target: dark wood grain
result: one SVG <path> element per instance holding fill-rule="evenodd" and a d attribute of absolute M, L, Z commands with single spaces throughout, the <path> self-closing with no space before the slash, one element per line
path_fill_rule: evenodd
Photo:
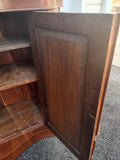
<path fill-rule="evenodd" d="M 1 13 L 0 22 L 0 37 L 14 37 L 18 36 L 18 39 L 20 35 L 21 36 L 29 37 L 28 28 L 26 16 L 26 13 L 22 12 L 24 13 L 19 13 L 20 12 L 16 13 Z"/>
<path fill-rule="evenodd" d="M 59 4 L 60 6 L 60 1 L 35 1 L 37 2 L 31 0 L 27 2 L 27 1 L 22 2 L 19 0 L 15 1 L 11 0 L 9 2 L 5 0 L 5 1 L 0 0 L 0 13 L 1 11 L 0 20 L 0 86 L 0 146 L 0 160 L 11 160 L 15 159 L 26 149 L 31 145 L 37 141 L 43 138 L 53 136 L 55 135 L 44 125 L 42 113 L 39 103 L 37 79 L 36 72 L 34 68 L 34 64 L 32 56 L 31 44 L 29 40 L 28 26 L 27 21 L 27 12 L 14 12 L 17 11 L 28 11 L 40 9 L 41 10 L 52 10 L 53 9 L 57 11 L 55 7 Z M 9 12 L 7 13 L 1 13 L 3 12 Z M 22 62 L 17 64 L 16 62 Z"/>
<path fill-rule="evenodd" d="M 0 95 L 0 110 L 4 105 L 1 94 Z"/>
<path fill-rule="evenodd" d="M 30 65 L 26 64 L 22 65 L 24 64 L 8 64 L 10 65 L 5 65 L 0 67 L 0 91 L 1 91 L 15 87 L 21 85 L 26 84 L 37 81 L 37 77 L 34 67 Z"/>
<path fill-rule="evenodd" d="M 15 159 L 30 146 L 41 139 L 48 137 L 54 136 L 54 135 L 42 122 L 38 124 L 37 124 L 26 129 L 19 132 L 17 133 L 19 134 L 12 135 L 4 138 L 0 140 L 0 160 L 13 160 Z"/>
<path fill-rule="evenodd" d="M 86 53 L 87 49 L 87 37 L 71 34 L 40 29 L 36 29 L 36 36 L 38 48 L 39 58 L 44 83 L 45 87 L 46 97 L 48 112 L 49 122 L 53 127 L 57 128 L 60 133 L 79 151 L 79 142 L 81 130 L 81 126 L 80 124 L 82 117 L 82 104 L 84 84 L 85 72 L 86 57 L 87 57 Z M 73 138 L 76 137 L 76 139 Z M 67 125 L 67 130 L 66 128 Z"/>
<path fill-rule="evenodd" d="M 111 30 L 110 38 L 109 39 L 109 43 L 108 47 L 106 60 L 104 72 L 101 86 L 99 99 L 98 104 L 98 106 L 96 116 L 96 122 L 94 127 L 94 131 L 92 140 L 90 153 L 89 158 L 89 160 L 92 156 L 95 148 L 96 141 L 98 134 L 100 131 L 100 123 L 102 112 L 103 107 L 104 103 L 105 97 L 106 92 L 109 79 L 109 77 L 111 69 L 114 53 L 115 48 L 116 44 L 117 36 L 118 38 L 118 33 L 120 25 L 120 14 L 116 16 L 115 16 L 113 20 L 113 26 Z"/>
<path fill-rule="evenodd" d="M 12 63 L 24 61 L 25 62 L 32 62 L 33 58 L 32 57 L 32 48 L 30 47 L 26 48 L 24 48 L 12 50 L 10 51 L 0 52 L 0 65 L 3 65 Z"/>
<path fill-rule="evenodd" d="M 3 139 L 1 138 L 6 137 L 12 134 L 17 134 L 18 131 L 22 130 L 31 126 L 38 123 L 41 123 L 43 120 L 40 106 L 39 105 L 35 99 L 29 99 L 27 100 L 26 100 L 1 108 L 0 115 L 0 139 Z"/>
<path fill-rule="evenodd" d="M 111 64 L 111 60 L 114 52 L 115 42 L 117 35 L 118 30 L 119 14 L 84 14 L 50 13 L 46 13 L 34 12 L 32 18 L 31 23 L 32 25 L 30 30 L 32 42 L 34 53 L 34 57 L 36 65 L 37 72 L 40 80 L 39 82 L 43 84 L 43 92 L 45 99 L 44 98 L 43 108 L 47 108 L 44 110 L 49 113 L 46 114 L 46 121 L 49 123 L 51 119 L 50 115 L 51 111 L 50 103 L 53 99 L 54 104 L 53 108 L 56 110 L 55 119 L 49 126 L 53 125 L 54 128 L 52 129 L 55 134 L 58 135 L 61 140 L 66 143 L 65 135 L 69 127 L 70 126 L 66 125 L 66 130 L 64 130 L 64 133 L 59 132 L 59 128 L 63 126 L 65 122 L 61 123 L 61 118 L 58 127 L 55 126 L 58 113 L 64 120 L 64 115 L 69 119 L 75 119 L 80 115 L 74 116 L 71 113 L 71 117 L 68 110 L 67 114 L 65 109 L 63 114 L 62 111 L 62 106 L 64 106 L 67 98 L 68 103 L 72 103 L 71 101 L 75 102 L 75 98 L 71 98 L 79 96 L 78 92 L 74 92 L 74 83 L 70 83 L 71 85 L 69 86 L 69 82 L 72 82 L 73 76 L 68 81 L 66 84 L 66 78 L 70 73 L 68 69 L 73 69 L 75 74 L 78 70 L 75 68 L 74 59 L 77 54 L 73 54 L 73 62 L 69 57 L 65 66 L 62 64 L 60 68 L 60 61 L 64 60 L 69 53 L 72 53 L 73 49 L 66 51 L 64 55 L 60 54 L 60 51 L 64 51 L 65 45 L 63 46 L 61 41 L 58 46 L 58 41 L 57 37 L 59 32 L 64 32 L 62 38 L 64 37 L 64 33 L 78 35 L 82 35 L 88 37 L 87 57 L 86 70 L 83 66 L 83 72 L 85 72 L 85 84 L 84 89 L 79 93 L 84 95 L 82 99 L 79 99 L 82 106 L 82 119 L 80 123 L 82 129 L 80 139 L 77 139 L 79 141 L 80 149 L 76 151 L 73 146 L 67 145 L 79 158 L 84 160 L 91 159 L 91 154 L 89 158 L 90 151 L 93 147 L 92 142 L 96 141 L 95 140 L 94 131 L 96 122 L 99 118 L 98 109 L 99 108 L 98 103 L 101 98 L 101 103 L 100 108 L 102 109 L 103 102 L 105 94 L 100 94 L 101 88 L 106 88 L 107 80 L 109 76 L 109 72 Z M 52 41 L 46 34 L 46 46 L 45 44 L 41 46 L 42 40 L 40 40 L 41 35 L 37 35 L 35 38 L 35 31 L 39 28 L 55 31 L 56 33 Z M 68 87 L 72 89 L 67 91 L 72 94 L 72 90 L 75 95 L 70 98 L 69 94 L 65 94 L 65 88 Z M 51 59 L 52 50 L 49 45 L 50 43 L 55 50 L 54 55 Z M 79 79 L 79 83 L 76 75 L 76 84 L 80 84 L 83 77 Z M 50 102 L 49 98 L 51 97 L 50 91 L 53 91 L 52 94 L 56 98 L 53 98 Z M 72 141 L 76 142 L 77 133 L 72 137 Z M 77 123 L 71 130 L 75 131 L 73 129 L 79 127 Z M 60 106 L 61 111 L 57 113 L 57 107 Z M 41 58 L 45 62 L 46 66 L 41 62 Z M 57 59 L 55 59 L 59 54 L 62 55 Z M 65 67 L 61 74 L 61 70 L 63 66 Z M 54 67 L 50 68 L 53 63 Z M 62 87 L 65 82 L 66 86 Z M 64 75 L 63 81 L 62 79 L 62 75 Z M 57 97 L 55 92 L 58 92 Z M 45 56 L 47 52 L 49 55 Z M 73 65 L 69 66 L 69 63 Z M 73 106 L 74 109 L 77 106 Z M 61 90 L 63 90 L 62 95 Z M 52 76 L 49 74 L 52 73 Z M 78 53 L 77 51 L 74 53 Z M 60 81 L 60 83 L 56 84 Z M 69 105 L 65 107 L 69 107 Z M 64 76 L 65 71 L 66 73 Z M 64 101 L 61 100 L 64 99 Z"/>
<path fill-rule="evenodd" d="M 38 91 L 37 86 L 37 82 L 32 82 L 34 83 L 31 83 L 19 86 L 6 90 L 0 92 L 1 98 L 1 106 L 5 106 L 19 102 L 24 100 L 29 99 L 32 97 L 37 97 L 37 93 Z"/>
<path fill-rule="evenodd" d="M 8 37 L 4 37 L 0 38 L 0 52 L 12 50 L 22 48 L 30 47 L 31 45 L 29 38 L 22 36 L 17 36 L 17 35 L 13 37 L 12 36 Z"/>

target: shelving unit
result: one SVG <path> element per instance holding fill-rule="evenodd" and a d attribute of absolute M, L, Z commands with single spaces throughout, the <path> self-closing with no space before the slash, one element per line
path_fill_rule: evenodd
<path fill-rule="evenodd" d="M 29 36 L 27 22 L 25 14 L 21 13 L 12 13 L 6 14 L 1 15 L 0 28 L 0 85 L 0 143 L 8 138 L 12 142 L 11 136 L 15 136 L 19 137 L 19 134 L 23 135 L 27 132 L 32 128 L 33 129 L 39 126 L 44 126 L 42 114 L 42 110 L 40 104 L 38 96 L 38 92 L 37 81 L 38 80 L 33 61 L 32 53 L 32 49 L 31 42 Z"/>
<path fill-rule="evenodd" d="M 0 39 L 0 52 L 12 50 L 17 49 L 29 47 L 31 46 L 31 43 L 28 37 L 22 36 L 18 36 L 20 35 L 16 36 L 12 36 L 2 37 Z"/>
<path fill-rule="evenodd" d="M 95 14 L 51 13 L 52 12 L 60 12 L 61 0 L 30 0 L 26 1 L 16 0 L 8 0 L 0 0 L 0 84 L 0 160 L 14 160 L 29 147 L 34 143 L 44 138 L 54 136 L 54 134 L 80 159 L 84 160 L 91 159 L 93 154 L 98 133 L 105 95 L 108 80 L 119 26 L 120 18 L 120 14 Z"/>
<path fill-rule="evenodd" d="M 1 108 L 0 113 L 0 139 L 2 138 L 18 132 L 24 129 L 32 126 L 39 123 L 43 123 L 42 113 L 38 102 L 34 99 L 28 99 L 8 106 Z"/>
<path fill-rule="evenodd" d="M 0 69 L 0 91 L 1 91 L 15 87 L 21 85 L 31 83 L 37 81 L 37 77 L 34 67 L 30 65 L 26 64 L 22 65 L 24 64 L 9 64 L 7 65 L 1 66 Z"/>
<path fill-rule="evenodd" d="M 40 104 L 44 101 L 41 97 L 42 93 L 42 90 L 40 90 L 39 79 L 36 74 L 37 70 L 35 62 L 33 58 L 33 46 L 30 39 L 31 35 L 29 31 L 32 24 L 33 23 L 29 24 L 31 16 L 32 11 L 36 10 L 47 11 L 59 11 L 59 6 L 61 3 L 51 0 L 45 2 L 36 0 L 36 4 L 34 0 L 20 2 L 22 1 L 20 0 L 15 1 L 11 0 L 9 2 L 9 4 L 7 0 L 3 1 L 0 1 L 0 34 L 0 159 L 3 160 L 10 159 L 15 159 L 30 146 L 41 139 L 48 137 L 54 136 L 53 131 L 52 133 L 44 123 L 46 117 L 45 116 L 44 110 Z"/>

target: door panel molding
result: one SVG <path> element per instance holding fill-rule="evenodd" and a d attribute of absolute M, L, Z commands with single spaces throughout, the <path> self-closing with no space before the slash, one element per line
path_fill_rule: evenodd
<path fill-rule="evenodd" d="M 33 46 L 34 56 L 36 63 L 37 63 L 36 68 L 40 68 L 38 53 L 38 45 L 37 40 L 35 37 L 35 30 L 38 28 L 60 32 L 71 34 L 80 35 L 85 35 L 88 39 L 87 53 L 87 57 L 86 62 L 87 60 L 85 75 L 85 80 L 84 91 L 82 109 L 83 107 L 82 114 L 82 128 L 81 135 L 80 148 L 78 158 L 86 160 L 91 158 L 93 151 L 95 139 L 95 135 L 100 121 L 101 113 L 105 95 L 109 73 L 111 65 L 116 40 L 117 36 L 118 28 L 120 20 L 120 14 L 81 14 L 59 13 L 42 13 L 38 11 L 33 13 L 31 19 L 31 25 L 30 29 L 32 42 Z M 40 76 L 40 71 L 41 70 L 37 69 Z M 48 117 L 45 117 L 46 121 L 48 121 Z M 44 99 L 44 103 L 45 101 L 48 99 Z M 44 104 L 43 107 L 44 109 Z M 89 135 L 88 133 L 89 130 Z"/>

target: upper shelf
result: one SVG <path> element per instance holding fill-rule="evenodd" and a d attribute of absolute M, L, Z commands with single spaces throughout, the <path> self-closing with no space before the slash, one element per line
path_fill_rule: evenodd
<path fill-rule="evenodd" d="M 5 65 L 0 67 L 0 91 L 1 91 L 12 88 L 18 86 L 25 84 L 31 83 L 37 81 L 37 77 L 34 67 L 30 66 L 32 65 L 24 64 L 25 65 L 21 64 L 8 64 L 10 65 Z"/>
<path fill-rule="evenodd" d="M 31 46 L 31 43 L 29 38 L 22 36 L 11 36 L 13 37 L 9 36 L 11 37 L 1 37 L 0 40 L 0 52 L 12 50 L 17 49 L 29 47 Z"/>

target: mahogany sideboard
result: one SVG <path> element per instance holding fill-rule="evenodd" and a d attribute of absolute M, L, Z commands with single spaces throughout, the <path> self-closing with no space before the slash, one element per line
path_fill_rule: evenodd
<path fill-rule="evenodd" d="M 25 150 L 34 143 L 43 138 L 56 135 L 80 160 L 91 160 L 94 149 L 99 127 L 103 104 L 113 56 L 120 20 L 120 14 L 80 14 L 53 12 L 61 6 L 60 1 L 50 0 L 33 1 L 33 0 L 21 2 L 23 0 L 16 0 L 16 4 L 13 0 L 0 0 L 0 160 L 14 160 Z"/>

